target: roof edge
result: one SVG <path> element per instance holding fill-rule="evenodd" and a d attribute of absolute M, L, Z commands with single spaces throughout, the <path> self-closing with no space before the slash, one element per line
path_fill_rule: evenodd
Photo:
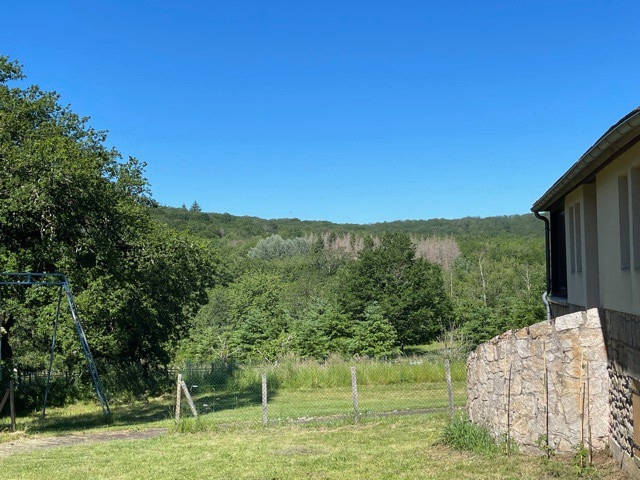
<path fill-rule="evenodd" d="M 605 165 L 614 159 L 617 153 L 640 140 L 640 106 L 626 115 L 610 128 L 570 167 L 568 171 L 547 190 L 533 205 L 531 209 L 532 212 L 548 211 L 553 205 L 586 180 Z"/>

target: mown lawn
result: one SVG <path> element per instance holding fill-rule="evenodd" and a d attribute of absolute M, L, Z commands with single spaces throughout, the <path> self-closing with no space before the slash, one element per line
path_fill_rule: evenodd
<path fill-rule="evenodd" d="M 169 433 L 147 440 L 121 440 L 103 443 L 91 443 L 26 452 L 0 458 L 0 475 L 2 479 L 40 479 L 45 478 L 68 479 L 88 478 L 111 479 L 363 479 L 519 479 L 560 478 L 622 478 L 613 463 L 604 457 L 598 459 L 596 470 L 578 472 L 571 458 L 546 461 L 539 457 L 495 455 L 484 456 L 455 451 L 439 443 L 439 438 L 448 418 L 446 414 L 430 414 L 366 419 L 356 426 L 348 422 L 293 424 L 264 427 L 258 424 L 221 425 L 213 420 L 214 413 L 202 416 L 197 433 Z M 146 425 L 171 425 L 171 419 L 145 424 L 135 424 L 129 427 L 142 428 Z M 68 415 L 67 420 L 72 425 L 73 415 Z"/>

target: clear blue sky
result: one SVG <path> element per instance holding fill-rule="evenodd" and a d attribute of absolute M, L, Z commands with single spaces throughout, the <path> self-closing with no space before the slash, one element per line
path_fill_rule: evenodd
<path fill-rule="evenodd" d="M 320 2 L 292 1 L 137 1 L 30 1 L 10 0 L 3 4 L 0 52 L 22 62 L 28 81 L 59 92 L 76 113 L 89 116 L 93 127 L 110 131 L 108 145 L 148 163 L 147 175 L 157 202 L 175 207 L 197 201 L 205 211 L 274 218 L 295 217 L 302 219 L 363 223 L 397 220 L 526 214 L 534 201 L 614 122 L 640 104 L 638 45 L 639 1 L 374 1 L 324 0 Z"/>

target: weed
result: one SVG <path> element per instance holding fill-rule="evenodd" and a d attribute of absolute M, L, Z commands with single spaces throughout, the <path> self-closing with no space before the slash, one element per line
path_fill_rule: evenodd
<path fill-rule="evenodd" d="M 487 427 L 470 422 L 465 416 L 453 418 L 455 419 L 445 426 L 441 438 L 441 443 L 457 450 L 468 451 L 476 454 L 485 455 L 493 455 L 503 451 L 500 445 L 493 436 Z"/>
<path fill-rule="evenodd" d="M 170 428 L 170 433 L 194 433 L 207 432 L 213 430 L 213 424 L 202 419 L 202 417 L 196 417 L 194 418 L 185 418 L 181 419 Z"/>

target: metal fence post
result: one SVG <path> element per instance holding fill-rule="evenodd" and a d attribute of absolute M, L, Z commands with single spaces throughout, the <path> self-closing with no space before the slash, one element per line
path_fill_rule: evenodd
<path fill-rule="evenodd" d="M 352 389 L 353 399 L 354 419 L 354 423 L 357 424 L 359 423 L 359 406 L 358 393 L 357 384 L 356 367 L 350 367 L 351 377 Z"/>
<path fill-rule="evenodd" d="M 451 374 L 450 363 L 449 359 L 445 359 L 445 369 L 447 385 L 449 402 L 450 410 L 450 416 L 452 423 L 454 420 L 454 404 L 453 391 Z"/>
<path fill-rule="evenodd" d="M 267 393 L 268 395 L 267 384 L 267 377 L 266 373 L 262 373 L 262 420 L 264 425 L 268 425 L 268 400 Z"/>

